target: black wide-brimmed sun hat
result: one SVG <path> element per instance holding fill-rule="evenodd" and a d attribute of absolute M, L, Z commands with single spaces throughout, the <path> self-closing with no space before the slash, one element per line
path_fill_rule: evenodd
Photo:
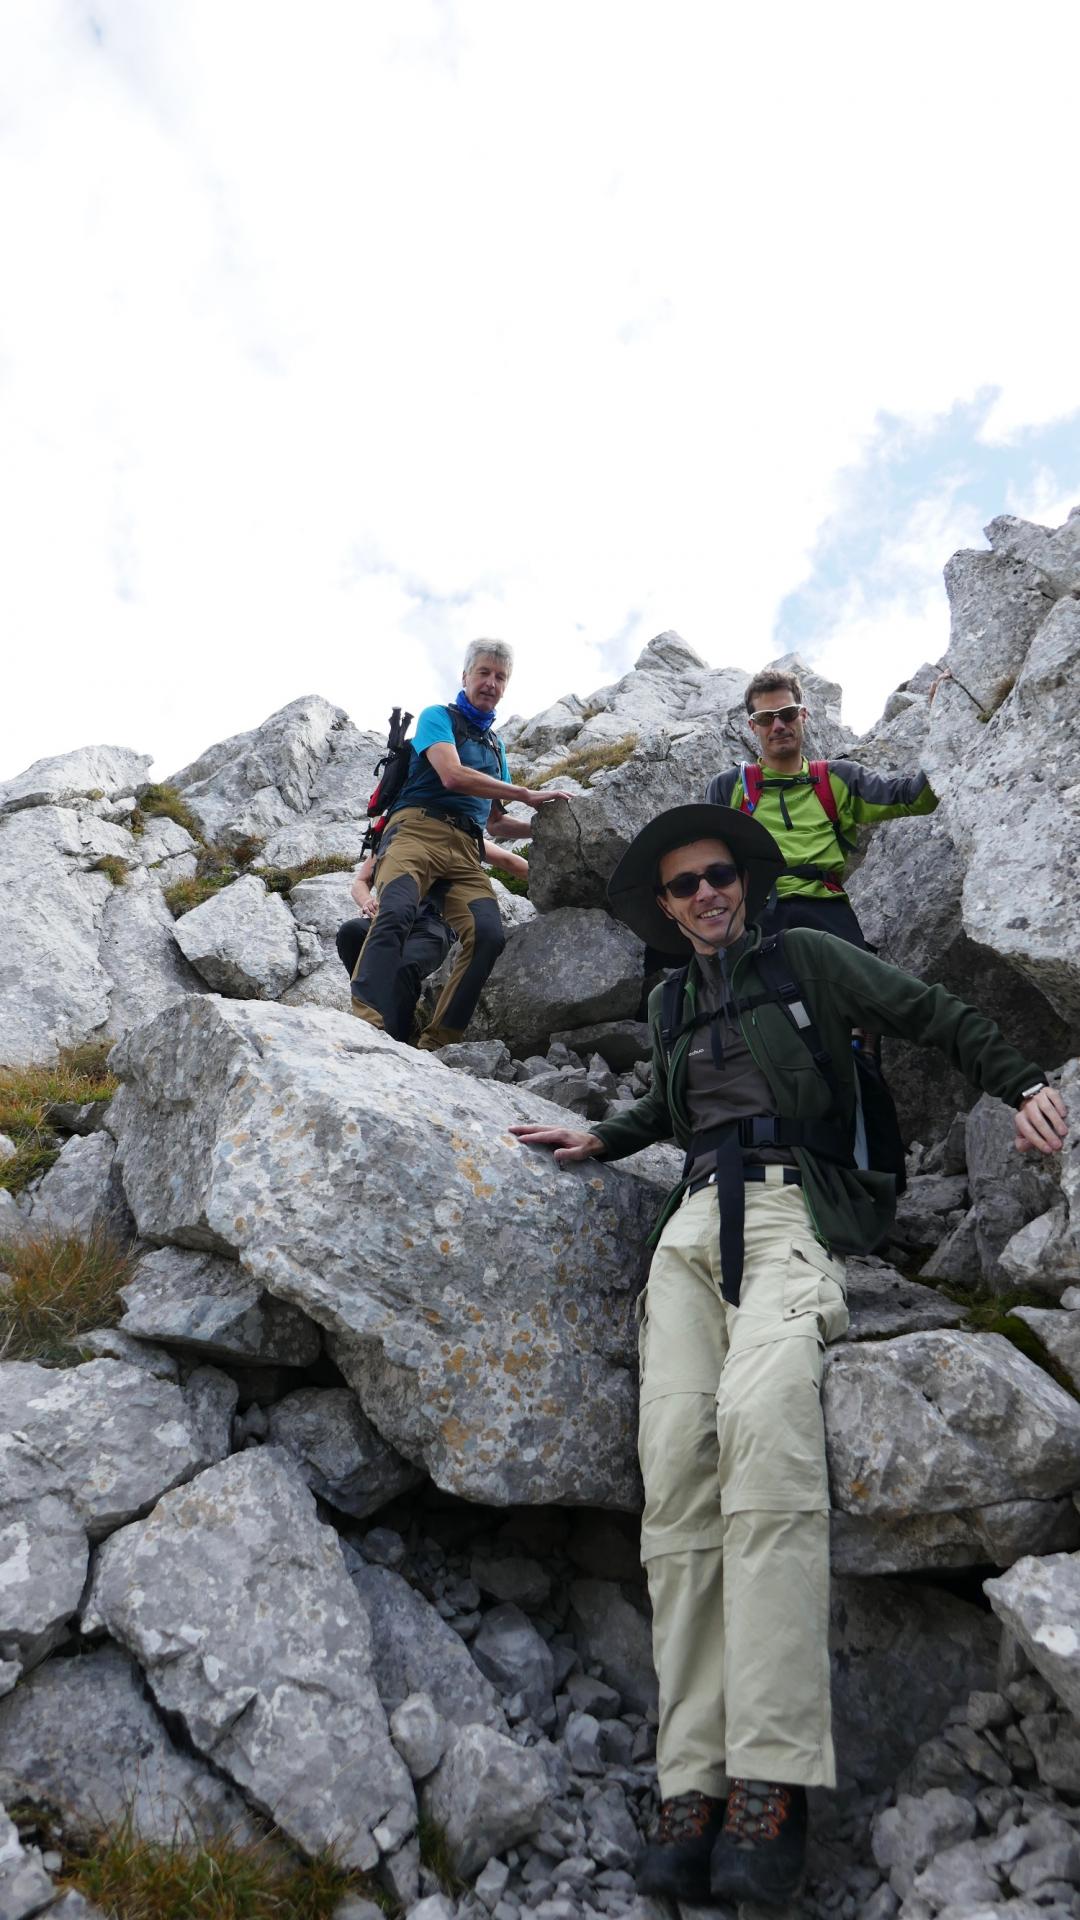
<path fill-rule="evenodd" d="M 746 923 L 757 921 L 786 862 L 770 832 L 751 816 L 723 806 L 700 803 L 673 808 L 655 818 L 640 831 L 622 856 L 609 882 L 607 892 L 613 912 L 651 947 L 684 960 L 693 949 L 690 941 L 663 911 L 656 891 L 659 863 L 664 854 L 701 839 L 722 840 L 746 878 Z"/>

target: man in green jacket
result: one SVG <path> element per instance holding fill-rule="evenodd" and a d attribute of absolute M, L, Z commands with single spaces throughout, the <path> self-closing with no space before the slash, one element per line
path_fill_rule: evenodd
<path fill-rule="evenodd" d="M 705 800 L 753 815 L 770 831 L 783 853 L 784 867 L 777 881 L 777 898 L 762 923 L 766 932 L 791 926 L 815 926 L 865 947 L 865 940 L 842 881 L 846 859 L 855 850 L 858 827 L 898 817 L 930 814 L 939 804 L 924 772 L 898 776 L 877 771 L 847 759 L 810 763 L 802 753 L 807 713 L 798 676 L 788 669 L 764 669 L 752 678 L 744 694 L 748 718 L 758 743 L 758 759 L 719 772 L 708 785 Z M 932 699 L 946 670 L 930 688 Z"/>
<path fill-rule="evenodd" d="M 663 986 L 651 996 L 652 1090 L 631 1108 L 585 1132 L 527 1125 L 513 1129 L 527 1143 L 554 1147 L 559 1163 L 624 1156 L 672 1136 L 685 1151 L 684 1177 L 663 1213 L 640 1322 L 641 1390 L 639 1448 L 645 1491 L 641 1542 L 654 1613 L 654 1654 L 660 1685 L 657 1757 L 662 1801 L 658 1829 L 638 1871 L 642 1892 L 681 1899 L 786 1902 L 800 1883 L 805 1853 L 806 1787 L 835 1785 L 828 1663 L 828 1478 L 820 1391 L 823 1347 L 847 1330 L 843 1255 L 879 1246 L 891 1226 L 895 1197 L 892 1175 L 857 1169 L 851 1156 L 855 1099 L 850 1033 L 853 1022 L 937 1048 L 981 1089 L 1015 1104 L 1017 1148 L 1057 1152 L 1065 1135 L 1065 1106 L 1037 1067 L 1012 1048 L 989 1018 L 853 945 L 804 928 L 785 935 L 792 990 L 780 1000 L 762 970 L 758 918 L 784 862 L 776 843 L 758 821 L 717 806 L 688 805 L 659 816 L 635 838 L 609 883 L 613 910 L 645 940 L 686 965 L 680 1007 L 664 1032 Z"/>

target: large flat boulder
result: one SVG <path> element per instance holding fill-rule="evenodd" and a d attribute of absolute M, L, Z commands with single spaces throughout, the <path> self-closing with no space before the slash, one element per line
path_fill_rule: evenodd
<path fill-rule="evenodd" d="M 121 747 L 98 745 L 39 760 L 9 781 L 0 783 L 0 814 L 41 806 L 67 806 L 80 799 L 111 800 L 134 793 L 146 779 L 152 757 Z"/>
<path fill-rule="evenodd" d="M 514 1120 L 563 1121 L 563 1112 L 523 1090 L 462 1075 L 350 1018 L 325 1012 L 194 997 L 129 1035 L 113 1057 L 124 1082 L 111 1107 L 128 1199 L 145 1238 L 236 1256 L 251 1279 L 327 1328 L 333 1355 L 379 1433 L 448 1490 L 497 1504 L 558 1502 L 633 1507 L 639 1496 L 635 1442 L 635 1383 L 631 1300 L 644 1273 L 657 1193 L 647 1179 L 596 1162 L 558 1172 L 546 1151 L 523 1148 L 507 1131 Z"/>
<path fill-rule="evenodd" d="M 212 990 L 237 997 L 274 999 L 296 979 L 300 956 L 295 922 L 279 893 L 270 891 L 257 875 L 245 874 L 182 916 L 175 924 L 174 937 L 186 959 Z"/>
<path fill-rule="evenodd" d="M 1012 1501 L 1053 1501 L 1080 1485 L 1080 1404 L 1001 1336 L 939 1329 L 881 1342 L 838 1346 L 828 1356 L 823 1393 L 834 1503 L 851 1516 L 900 1519 L 915 1514 L 960 1512 Z"/>
<path fill-rule="evenodd" d="M 284 1453 L 265 1447 L 233 1457 L 160 1501 L 148 1518 L 113 1535 L 98 1556 L 83 1624 L 86 1631 L 107 1630 L 138 1659 L 161 1709 L 179 1716 L 192 1743 L 304 1851 L 314 1854 L 333 1848 L 342 1864 L 366 1870 L 409 1838 L 417 1820 L 411 1779 L 393 1747 L 372 1675 L 371 1629 L 343 1562 L 337 1537 L 317 1519 L 314 1499 Z"/>
<path fill-rule="evenodd" d="M 512 932 L 483 990 L 470 1030 L 473 1039 L 500 1038 L 519 1056 L 546 1051 L 554 1030 L 590 1023 L 631 1019 L 637 1014 L 644 986 L 644 945 L 630 930 L 599 909 L 563 908 L 537 915 Z"/>

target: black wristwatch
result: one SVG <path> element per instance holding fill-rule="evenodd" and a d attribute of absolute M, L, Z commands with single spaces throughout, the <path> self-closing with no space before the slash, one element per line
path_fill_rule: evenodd
<path fill-rule="evenodd" d="M 1018 1111 L 1027 1100 L 1050 1084 L 1044 1079 L 1040 1079 L 1019 1093 L 1014 1102 Z"/>

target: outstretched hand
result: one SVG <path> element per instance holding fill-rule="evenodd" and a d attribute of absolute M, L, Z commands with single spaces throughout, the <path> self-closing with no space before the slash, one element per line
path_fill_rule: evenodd
<path fill-rule="evenodd" d="M 1030 1097 L 1015 1114 L 1015 1147 L 1022 1152 L 1033 1150 L 1046 1154 L 1060 1151 L 1067 1133 L 1067 1110 L 1059 1093 L 1051 1087 L 1043 1087 Z"/>
<path fill-rule="evenodd" d="M 531 790 L 526 788 L 521 790 L 515 797 L 519 799 L 527 806 L 534 810 L 538 810 L 558 800 L 569 800 L 572 796 L 566 791 L 559 789 L 543 789 Z"/>
<path fill-rule="evenodd" d="M 593 1133 L 577 1131 L 562 1127 L 551 1127 L 535 1124 L 512 1125 L 509 1131 L 524 1144 L 534 1146 L 545 1146 L 553 1148 L 555 1161 L 561 1165 L 603 1156 L 605 1144 Z"/>

